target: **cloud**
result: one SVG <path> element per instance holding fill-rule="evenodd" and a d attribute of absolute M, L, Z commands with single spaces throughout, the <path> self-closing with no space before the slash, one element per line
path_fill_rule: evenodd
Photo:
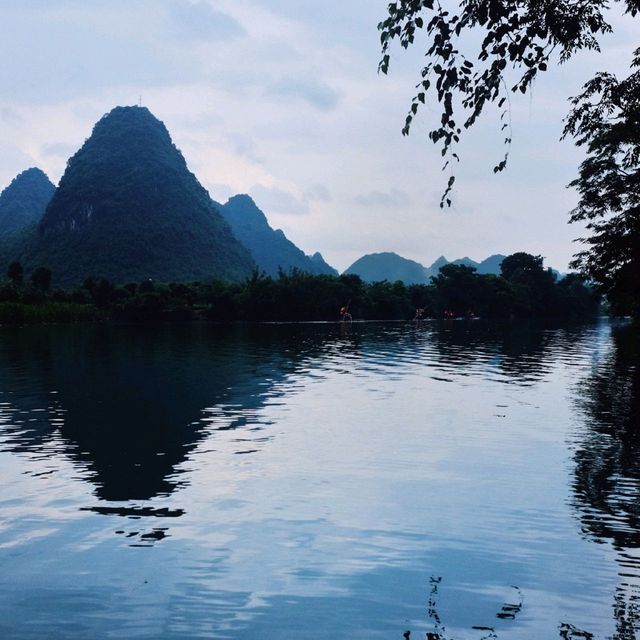
<path fill-rule="evenodd" d="M 0 175 L 6 176 L 5 180 L 6 184 L 0 184 L 0 191 L 2 191 L 17 174 L 24 170 L 37 164 L 33 158 L 14 145 L 8 144 L 3 146 L 3 149 L 0 155 Z"/>
<path fill-rule="evenodd" d="M 332 198 L 328 188 L 323 184 L 317 183 L 312 185 L 305 190 L 303 195 L 304 199 L 310 202 L 315 201 L 323 202 L 327 203 L 332 201 Z"/>
<path fill-rule="evenodd" d="M 56 156 L 66 158 L 70 158 L 78 149 L 72 144 L 67 143 L 63 142 L 57 142 L 43 145 L 42 150 L 42 154 L 48 156 Z"/>
<path fill-rule="evenodd" d="M 232 149 L 235 154 L 256 164 L 263 164 L 264 160 L 257 154 L 253 140 L 250 136 L 239 133 L 228 133 L 226 136 L 230 143 Z"/>
<path fill-rule="evenodd" d="M 246 31 L 239 22 L 229 15 L 214 9 L 205 1 L 193 2 L 181 0 L 172 4 L 169 11 L 169 15 L 172 30 L 176 36 L 187 39 L 208 41 L 232 39 L 246 35 Z"/>
<path fill-rule="evenodd" d="M 217 202 L 223 204 L 232 196 L 236 194 L 233 188 L 226 184 L 220 183 L 211 184 L 211 188 L 209 191 L 211 198 Z"/>
<path fill-rule="evenodd" d="M 308 202 L 303 199 L 298 198 L 292 193 L 276 187 L 267 187 L 259 184 L 254 186 L 250 189 L 250 193 L 258 206 L 265 211 L 270 213 L 293 214 L 304 214 L 309 212 L 309 207 Z"/>
<path fill-rule="evenodd" d="M 402 207 L 407 206 L 412 202 L 407 193 L 395 188 L 393 188 L 388 191 L 384 191 L 374 190 L 354 197 L 354 202 L 360 205 L 370 207 Z"/>
<path fill-rule="evenodd" d="M 162 35 L 164 15 L 146 2 L 123 5 L 98 2 L 90 8 L 82 4 L 51 3 L 38 9 L 17 3 L 5 12 L 0 23 L 0 57 L 5 60 L 19 59 L 19 64 L 3 64 L 0 68 L 0 101 L 24 104 L 51 104 L 82 96 L 89 96 L 116 86 L 134 86 L 133 94 L 146 87 L 190 81 L 203 76 L 205 70 L 198 66 L 196 54 L 186 46 L 170 46 Z"/>
<path fill-rule="evenodd" d="M 337 105 L 339 101 L 339 95 L 335 90 L 325 83 L 314 79 L 287 77 L 271 85 L 266 88 L 266 94 L 279 97 L 301 100 L 322 111 L 328 111 L 334 109 Z"/>
<path fill-rule="evenodd" d="M 23 119 L 18 112 L 13 109 L 9 107 L 0 107 L 0 120 L 10 125 L 15 125 L 23 123 Z"/>

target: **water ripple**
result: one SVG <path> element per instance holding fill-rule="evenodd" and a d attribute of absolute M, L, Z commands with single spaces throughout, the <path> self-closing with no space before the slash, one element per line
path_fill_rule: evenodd
<path fill-rule="evenodd" d="M 436 583 L 439 590 L 432 608 L 455 637 L 475 637 L 485 628 L 512 638 L 575 636 L 582 630 L 623 640 L 619 628 L 637 630 L 640 575 L 640 469 L 638 339 L 624 327 L 605 322 L 579 327 L 493 326 L 482 322 L 430 323 L 279 325 L 234 328 L 198 325 L 156 327 L 38 327 L 0 332 L 0 510 L 0 557 L 6 570 L 0 581 L 0 633 L 3 638 L 78 637 L 308 637 L 396 637 L 409 626 L 415 637 L 435 630 L 426 604 Z"/>

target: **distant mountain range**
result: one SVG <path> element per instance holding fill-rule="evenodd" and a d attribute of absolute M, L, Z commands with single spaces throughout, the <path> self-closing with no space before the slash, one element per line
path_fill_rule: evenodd
<path fill-rule="evenodd" d="M 257 206 L 249 195 L 236 195 L 231 198 L 223 205 L 216 203 L 216 207 L 231 228 L 234 235 L 249 251 L 259 270 L 275 278 L 280 270 L 287 272 L 294 269 L 314 274 L 338 275 L 338 272 L 326 263 L 320 253 L 316 253 L 312 256 L 305 255 L 294 243 L 289 240 L 281 230 L 274 230 L 269 224 L 266 216 Z"/>
<path fill-rule="evenodd" d="M 355 261 L 344 273 L 358 275 L 366 282 L 402 280 L 405 284 L 428 284 L 433 276 L 437 275 L 441 267 L 449 263 L 458 264 L 474 267 L 479 274 L 500 274 L 500 264 L 506 256 L 499 254 L 492 255 L 479 263 L 467 257 L 449 261 L 443 255 L 434 261 L 429 267 L 391 252 L 368 254 Z"/>

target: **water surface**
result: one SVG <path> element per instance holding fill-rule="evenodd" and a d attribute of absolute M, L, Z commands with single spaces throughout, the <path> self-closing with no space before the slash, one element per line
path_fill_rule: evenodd
<path fill-rule="evenodd" d="M 368 638 L 424 638 L 427 631 L 448 638 L 578 638 L 584 630 L 598 637 L 634 638 L 640 625 L 638 608 L 640 555 L 640 475 L 638 339 L 631 327 L 604 322 L 578 327 L 491 326 L 478 321 L 422 324 L 286 325 L 231 327 L 197 324 L 150 327 L 107 326 L 0 328 L 0 635 L 3 639 L 128 638 Z"/>

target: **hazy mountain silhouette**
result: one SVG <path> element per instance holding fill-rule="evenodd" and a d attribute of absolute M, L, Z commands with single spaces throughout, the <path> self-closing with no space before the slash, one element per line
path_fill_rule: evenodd
<path fill-rule="evenodd" d="M 427 283 L 430 277 L 426 268 L 419 263 L 402 257 L 392 252 L 368 254 L 355 261 L 344 273 L 357 275 L 366 282 L 402 280 L 406 284 L 420 284 Z"/>
<path fill-rule="evenodd" d="M 440 256 L 427 268 L 428 278 L 438 275 L 439 269 L 443 266 L 449 263 L 449 262 L 444 256 Z"/>
<path fill-rule="evenodd" d="M 359 275 L 366 282 L 402 280 L 406 284 L 428 284 L 432 276 L 437 276 L 440 268 L 451 262 L 441 255 L 428 268 L 419 263 L 402 257 L 392 252 L 385 252 L 365 255 L 356 261 L 344 273 Z M 499 254 L 494 254 L 481 262 L 477 262 L 467 257 L 452 261 L 453 264 L 461 264 L 475 268 L 479 274 L 500 274 L 500 264 L 506 256 Z"/>
<path fill-rule="evenodd" d="M 492 274 L 499 275 L 501 272 L 501 264 L 506 256 L 501 254 L 497 254 L 490 256 L 478 264 L 476 268 L 478 273 L 483 274 Z"/>
<path fill-rule="evenodd" d="M 183 281 L 209 278 L 240 279 L 251 274 L 254 264 L 248 252 L 236 239 L 228 226 L 215 209 L 207 192 L 188 169 L 184 157 L 174 145 L 164 124 L 143 107 L 116 107 L 99 121 L 82 147 L 69 161 L 58 188 L 37 227 L 14 252 L 26 267 L 48 266 L 53 272 L 56 285 L 72 285 L 80 283 L 88 276 L 101 276 L 117 282 L 138 281 L 149 278 L 165 281 Z"/>
<path fill-rule="evenodd" d="M 451 262 L 452 264 L 468 266 L 477 269 L 479 263 L 466 256 L 465 257 L 457 259 Z"/>
<path fill-rule="evenodd" d="M 325 273 L 331 275 L 339 275 L 339 272 L 333 267 L 326 262 L 320 252 L 315 252 L 314 254 L 307 256 L 316 266 L 316 273 Z"/>
<path fill-rule="evenodd" d="M 30 225 L 39 221 L 42 217 L 55 191 L 55 187 L 43 171 L 38 168 L 29 168 L 18 175 L 12 181 L 0 194 L 0 237 L 6 239 L 22 231 Z"/>
<path fill-rule="evenodd" d="M 277 276 L 280 269 L 286 272 L 295 269 L 315 274 L 326 274 L 337 275 L 337 271 L 328 265 L 319 253 L 310 258 L 284 235 L 281 230 L 275 230 L 270 226 L 264 213 L 258 207 L 250 196 L 242 194 L 233 196 L 223 205 L 217 205 L 220 212 L 231 228 L 235 236 L 243 246 L 248 249 L 259 270 L 271 276 Z"/>

